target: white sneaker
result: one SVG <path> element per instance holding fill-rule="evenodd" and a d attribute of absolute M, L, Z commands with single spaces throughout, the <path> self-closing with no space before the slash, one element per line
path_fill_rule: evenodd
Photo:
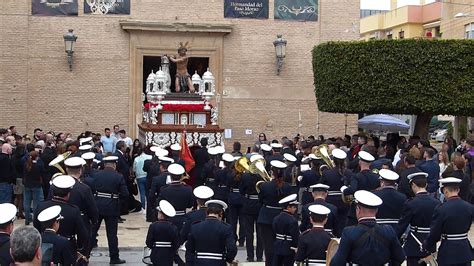
<path fill-rule="evenodd" d="M 140 209 L 142 210 L 138 213 L 143 214 L 145 215 L 146 214 L 146 210 L 144 209 Z"/>

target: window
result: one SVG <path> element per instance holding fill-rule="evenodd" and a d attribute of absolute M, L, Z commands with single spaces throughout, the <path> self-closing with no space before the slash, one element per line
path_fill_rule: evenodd
<path fill-rule="evenodd" d="M 468 39 L 474 39 L 474 23 L 470 23 L 470 24 L 465 25 L 465 38 Z"/>
<path fill-rule="evenodd" d="M 387 38 L 388 40 L 392 40 L 393 39 L 393 35 L 394 34 L 391 33 L 387 34 Z"/>

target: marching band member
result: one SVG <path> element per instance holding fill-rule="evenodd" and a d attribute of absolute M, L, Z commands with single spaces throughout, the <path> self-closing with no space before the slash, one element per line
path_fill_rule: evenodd
<path fill-rule="evenodd" d="M 186 220 L 182 228 L 180 233 L 181 239 L 181 244 L 185 242 L 190 231 L 192 225 L 197 222 L 205 220 L 206 216 L 206 209 L 205 202 L 213 197 L 214 193 L 212 189 L 206 186 L 201 186 L 194 188 L 193 193 L 196 199 L 197 206 L 195 210 L 192 211 L 187 214 Z"/>
<path fill-rule="evenodd" d="M 379 187 L 380 182 L 378 175 L 371 171 L 370 164 L 376 159 L 371 154 L 365 151 L 361 151 L 358 153 L 360 172 L 356 174 L 351 180 L 350 187 L 343 186 L 341 189 L 344 196 L 353 195 L 356 191 L 361 190 L 372 191 Z M 357 224 L 356 209 L 356 205 L 352 203 L 348 213 L 347 225 L 353 225 Z"/>
<path fill-rule="evenodd" d="M 340 149 L 337 148 L 331 151 L 335 167 L 323 172 L 320 182 L 321 183 L 329 186 L 328 191 L 328 195 L 325 202 L 332 204 L 338 208 L 336 213 L 331 212 L 330 216 L 335 214 L 336 218 L 336 223 L 332 233 L 336 236 L 340 237 L 342 230 L 346 226 L 347 215 L 350 205 L 347 203 L 343 202 L 342 197 L 341 187 L 349 185 L 353 175 L 351 171 L 346 168 L 345 161 L 347 157 L 347 153 Z"/>
<path fill-rule="evenodd" d="M 347 263 L 362 265 L 382 265 L 389 262 L 392 265 L 400 265 L 405 259 L 405 254 L 395 233 L 391 226 L 385 225 L 377 225 L 375 216 L 376 216 L 378 206 L 382 205 L 382 201 L 378 196 L 368 191 L 360 190 L 354 193 L 356 208 L 356 213 L 358 220 L 358 224 L 354 226 L 349 226 L 343 229 L 339 247 L 330 264 L 332 266 L 344 265 Z"/>
<path fill-rule="evenodd" d="M 148 212 L 154 213 L 157 205 L 157 199 L 159 198 L 159 194 L 162 187 L 166 186 L 167 184 L 169 173 L 167 169 L 170 164 L 174 162 L 174 159 L 167 157 L 163 156 L 158 157 L 160 169 L 160 174 L 152 177 L 152 180 L 149 192 L 148 200 L 149 206 Z M 153 217 L 147 217 L 147 220 L 154 222 L 157 216 L 156 215 Z"/>
<path fill-rule="evenodd" d="M 170 175 L 171 179 L 171 183 L 161 188 L 159 199 L 161 200 L 163 199 L 168 201 L 176 210 L 176 214 L 174 217 L 170 217 L 170 221 L 177 226 L 179 233 L 182 228 L 183 224 L 186 220 L 186 210 L 192 208 L 194 204 L 194 198 L 192 188 L 188 185 L 180 181 L 185 173 L 185 169 L 182 165 L 175 163 L 169 165 L 167 169 Z"/>
<path fill-rule="evenodd" d="M 93 233 L 93 227 L 97 224 L 99 215 L 97 206 L 91 188 L 86 184 L 81 181 L 81 179 L 83 172 L 83 167 L 85 164 L 85 160 L 79 157 L 75 157 L 71 154 L 64 162 L 67 174 L 75 179 L 76 181 L 70 192 L 68 203 L 77 206 L 80 210 L 83 221 L 88 234 L 92 237 Z M 92 241 L 88 241 L 86 246 L 78 246 L 78 248 L 82 250 L 84 257 L 89 258 L 92 247 Z"/>
<path fill-rule="evenodd" d="M 279 204 L 283 207 L 283 211 L 277 216 L 273 220 L 272 228 L 276 237 L 274 244 L 274 252 L 272 265 L 275 266 L 281 266 L 279 265 L 289 266 L 294 264 L 296 247 L 298 242 L 299 233 L 298 228 L 298 221 L 294 216 L 298 209 L 299 202 L 297 200 L 297 194 L 292 194 L 279 201 Z"/>
<path fill-rule="evenodd" d="M 60 213 L 61 213 L 61 208 L 58 204 L 45 209 L 39 213 L 37 219 L 41 224 L 44 229 L 43 233 L 41 233 L 42 243 L 43 248 L 47 246 L 52 246 L 52 254 L 51 261 L 56 265 L 75 265 L 75 260 L 74 256 L 75 254 L 75 250 L 72 250 L 69 244 L 68 239 L 56 233 L 60 226 L 60 222 L 63 218 Z"/>
<path fill-rule="evenodd" d="M 150 224 L 146 239 L 146 246 L 151 249 L 150 259 L 154 266 L 172 266 L 179 244 L 179 236 L 177 227 L 168 220 L 171 217 L 175 216 L 176 212 L 173 206 L 167 200 L 161 200 L 158 205 L 157 209 L 158 213 L 158 218 L 156 222 Z"/>
<path fill-rule="evenodd" d="M 441 238 L 441 244 L 438 251 L 437 260 L 439 265 L 471 265 L 472 257 L 472 251 L 468 237 L 468 233 L 471 227 L 474 216 L 474 206 L 459 197 L 461 179 L 451 177 L 439 179 L 441 190 L 447 200 L 434 210 L 434 213 L 430 228 L 430 232 L 423 244 L 423 249 L 433 252 L 436 250 L 436 244 Z"/>
<path fill-rule="evenodd" d="M 427 178 L 428 174 L 423 172 L 419 172 L 408 175 L 407 178 L 415 197 L 410 199 L 405 203 L 401 217 L 398 224 L 397 233 L 399 238 L 404 234 L 408 227 L 409 232 L 407 235 L 404 249 L 407 256 L 407 266 L 414 266 L 421 265 L 417 262 L 422 258 L 429 255 L 420 251 L 420 244 L 424 242 L 430 231 L 430 226 L 434 211 L 440 202 L 429 194 L 426 190 L 427 184 Z"/>
<path fill-rule="evenodd" d="M 308 156 L 309 161 L 310 169 L 305 171 L 301 171 L 301 175 L 298 179 L 298 186 L 303 189 L 302 195 L 301 198 L 302 204 L 305 205 L 311 202 L 312 202 L 312 194 L 310 186 L 318 183 L 320 178 L 319 171 L 320 163 L 316 156 L 312 153 Z"/>
<path fill-rule="evenodd" d="M 404 194 L 396 190 L 396 182 L 400 176 L 398 174 L 390 170 L 386 169 L 382 169 L 379 171 L 380 179 L 380 188 L 373 193 L 378 196 L 382 199 L 382 205 L 378 207 L 377 216 L 377 224 L 388 224 L 392 226 L 396 231 L 398 226 L 398 222 L 401 216 L 403 208 L 401 208 L 405 203 L 407 198 Z"/>
<path fill-rule="evenodd" d="M 226 219 L 227 222 L 231 225 L 234 236 L 238 241 L 240 246 L 244 246 L 245 238 L 245 226 L 243 222 L 242 213 L 242 209 L 244 198 L 240 192 L 240 188 L 242 183 L 242 174 L 244 173 L 239 173 L 234 166 L 236 162 L 229 165 L 228 173 L 226 176 L 226 184 L 228 191 L 227 203 L 229 207 Z M 237 235 L 237 225 L 239 222 L 239 232 Z M 223 154 L 223 160 L 226 161 L 226 157 L 225 159 Z M 229 161 L 232 159 L 228 158 L 227 160 Z"/>
<path fill-rule="evenodd" d="M 90 244 L 91 235 L 84 223 L 83 217 L 79 208 L 70 202 L 72 191 L 77 182 L 73 177 L 66 175 L 60 175 L 55 177 L 52 181 L 51 192 L 52 190 L 52 199 L 40 202 L 36 208 L 34 217 L 35 217 L 33 224 L 39 232 L 44 232 L 40 222 L 37 218 L 40 212 L 52 206 L 61 206 L 61 215 L 63 218 L 56 232 L 60 235 L 68 239 L 70 248 L 75 256 L 77 251 L 78 260 L 83 262 L 87 260 L 86 249 Z"/>
<path fill-rule="evenodd" d="M 259 174 L 247 173 L 242 174 L 242 180 L 240 190 L 241 195 L 245 197 L 242 208 L 242 216 L 245 233 L 247 257 L 247 261 L 252 262 L 254 261 L 254 253 L 256 256 L 257 261 L 263 261 L 263 246 L 260 229 L 257 223 L 259 213 L 261 208 L 261 204 L 259 201 L 259 196 L 256 190 L 256 183 L 261 180 Z M 264 157 L 256 153 L 249 158 L 251 163 Z M 256 230 L 256 254 L 254 252 L 254 233 Z"/>
<path fill-rule="evenodd" d="M 311 224 L 309 207 L 313 205 L 322 205 L 330 209 L 331 213 L 328 214 L 326 222 L 324 228 L 328 233 L 332 233 L 337 223 L 337 218 L 335 214 L 337 211 L 337 207 L 332 204 L 328 203 L 325 201 L 327 197 L 328 193 L 329 186 L 322 184 L 316 184 L 311 186 L 314 201 L 303 206 L 302 211 L 302 218 L 301 223 L 299 228 L 301 232 L 303 232 L 311 228 Z"/>
<path fill-rule="evenodd" d="M 127 261 L 120 259 L 119 254 L 117 230 L 118 230 L 118 222 L 120 214 L 120 201 L 128 198 L 129 194 L 124 178 L 116 169 L 117 162 L 119 158 L 116 156 L 108 156 L 103 158 L 104 169 L 97 172 L 93 177 L 93 188 L 95 192 L 95 197 L 98 209 L 99 209 L 99 219 L 94 228 L 94 236 L 96 236 L 103 219 L 105 222 L 106 230 L 110 261 L 111 264 L 122 264 Z"/>
<path fill-rule="evenodd" d="M 10 235 L 13 231 L 14 227 L 14 223 L 13 223 L 16 218 L 17 208 L 12 204 L 8 203 L 0 204 L 0 213 L 3 215 L 0 215 L 0 265 L 10 265 L 14 262 L 10 252 Z"/>
<path fill-rule="evenodd" d="M 287 183 L 284 182 L 282 174 L 284 169 L 286 168 L 286 164 L 280 161 L 274 160 L 271 163 L 271 168 L 272 178 L 271 182 L 263 183 L 260 187 L 259 200 L 262 205 L 259 213 L 257 222 L 261 232 L 265 254 L 265 263 L 267 266 L 271 265 L 273 257 L 273 246 L 275 238 L 272 226 L 273 220 L 282 210 L 278 203 L 281 199 L 289 195 L 291 191 L 291 186 Z"/>
<path fill-rule="evenodd" d="M 291 185 L 292 189 L 291 193 L 294 193 L 299 194 L 299 189 L 297 179 L 297 177 L 299 173 L 297 163 L 297 158 L 293 155 L 289 153 L 283 153 L 284 161 L 287 165 L 287 167 L 284 172 L 284 174 L 285 182 L 289 183 Z"/>
<path fill-rule="evenodd" d="M 297 263 L 308 263 L 305 265 L 322 266 L 326 265 L 326 251 L 330 242 L 332 235 L 324 230 L 325 224 L 331 211 L 327 207 L 317 204 L 308 207 L 312 227 L 301 234 L 299 238 L 295 259 Z"/>
<path fill-rule="evenodd" d="M 187 239 L 186 245 L 186 263 L 195 266 L 224 266 L 228 263 L 232 263 L 237 253 L 236 242 L 232 233 L 230 225 L 226 224 L 222 220 L 224 212 L 227 207 L 226 203 L 219 200 L 208 200 L 205 205 L 207 208 L 206 212 L 207 216 L 204 221 L 198 222 L 193 225 Z"/>

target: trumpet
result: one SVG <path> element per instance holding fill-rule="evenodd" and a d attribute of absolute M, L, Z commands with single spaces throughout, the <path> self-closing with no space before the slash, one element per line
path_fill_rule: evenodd
<path fill-rule="evenodd" d="M 260 187 L 263 183 L 272 181 L 271 180 L 271 176 L 268 173 L 265 168 L 265 163 L 266 163 L 264 159 L 260 159 L 256 160 L 250 164 L 249 169 L 250 173 L 254 174 L 258 174 L 263 180 L 257 182 L 256 185 L 256 190 L 259 194 L 260 190 Z"/>

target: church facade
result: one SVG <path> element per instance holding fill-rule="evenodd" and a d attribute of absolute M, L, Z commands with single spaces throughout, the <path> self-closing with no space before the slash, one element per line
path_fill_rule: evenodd
<path fill-rule="evenodd" d="M 0 123 L 4 126 L 16 125 L 20 132 L 31 133 L 34 128 L 77 134 L 85 130 L 100 131 L 117 123 L 133 137 L 138 137 L 138 125 L 142 122 L 143 100 L 142 95 L 149 72 L 158 70 L 161 55 L 176 55 L 179 42 L 188 42 L 189 70 L 191 75 L 209 68 L 215 78 L 216 94 L 210 103 L 220 111 L 216 122 L 221 129 L 227 129 L 224 141 L 229 148 L 234 140 L 242 142 L 244 148 L 253 144 L 260 132 L 265 132 L 269 138 L 292 137 L 297 134 L 335 136 L 356 133 L 358 116 L 318 112 L 314 92 L 311 51 L 315 44 L 333 40 L 353 40 L 358 38 L 359 1 L 341 0 L 332 1 L 304 0 L 295 2 L 315 4 L 316 9 L 309 10 L 316 16 L 303 20 L 290 17 L 307 11 L 295 7 L 287 7 L 288 16 L 282 15 L 284 0 L 249 1 L 227 0 L 144 0 L 130 1 L 128 14 L 86 14 L 87 1 L 67 0 L 77 3 L 77 14 L 49 16 L 35 12 L 33 3 L 38 0 L 4 0 L 0 8 L 2 27 L 0 31 L 0 86 L 1 90 Z M 72 71 L 70 71 L 65 51 L 63 35 L 71 28 L 78 37 L 74 47 Z M 273 42 L 279 34 L 287 41 L 286 53 L 280 73 L 277 76 L 277 61 Z M 253 12 L 259 12 L 258 7 L 264 11 L 252 18 L 246 17 Z M 171 70 L 171 79 L 174 84 L 174 76 Z"/>

